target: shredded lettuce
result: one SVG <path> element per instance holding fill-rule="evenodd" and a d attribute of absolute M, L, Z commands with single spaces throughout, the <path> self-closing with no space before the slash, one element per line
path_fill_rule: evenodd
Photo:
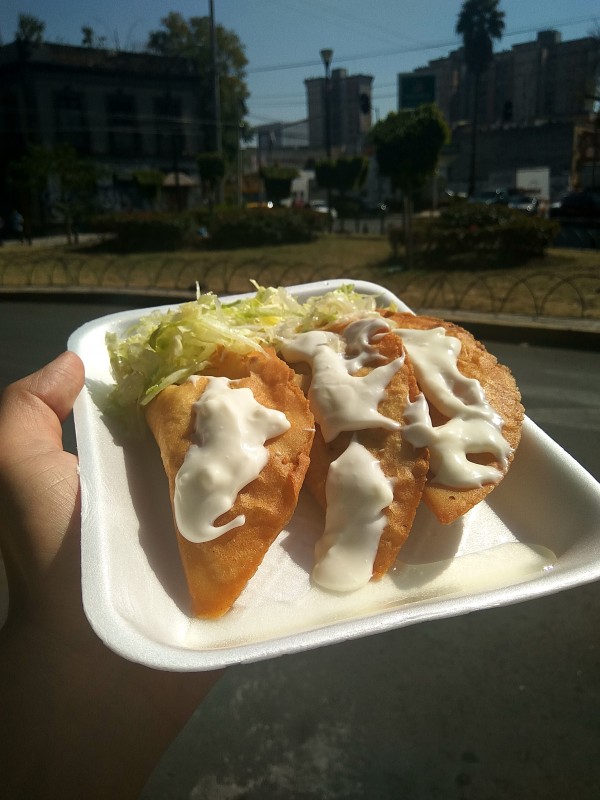
<path fill-rule="evenodd" d="M 212 293 L 198 294 L 196 299 L 166 311 L 154 311 L 143 317 L 121 336 L 114 332 L 105 334 L 115 386 L 109 397 L 107 411 L 118 414 L 129 408 L 143 406 L 167 386 L 183 382 L 191 375 L 204 371 L 218 346 L 243 354 L 269 346 L 277 347 L 277 343 L 295 333 L 324 327 L 346 318 L 375 313 L 376 301 L 373 296 L 359 294 L 349 284 L 299 303 L 285 288 L 262 287 L 253 282 L 256 290 L 254 295 L 225 305 Z"/>

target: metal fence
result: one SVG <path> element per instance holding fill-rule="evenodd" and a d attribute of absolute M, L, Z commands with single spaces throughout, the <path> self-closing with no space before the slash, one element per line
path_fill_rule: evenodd
<path fill-rule="evenodd" d="M 251 279 L 262 285 L 290 285 L 328 279 L 367 280 L 385 286 L 416 310 L 436 308 L 457 311 L 475 311 L 491 314 L 520 314 L 532 317 L 551 316 L 585 319 L 600 319 L 600 253 L 598 269 L 561 270 L 499 271 L 492 270 L 467 274 L 438 271 L 405 272 L 396 267 L 374 266 L 346 271 L 338 266 L 325 269 L 319 264 L 289 264 L 285 266 L 266 264 L 259 258 L 247 260 L 242 266 L 232 266 L 225 252 L 218 262 L 203 264 L 201 259 L 182 259 L 176 252 L 144 261 L 143 257 L 131 260 L 112 254 L 94 257 L 93 262 L 84 254 L 58 252 L 50 259 L 47 253 L 37 254 L 29 251 L 25 259 L 0 257 L 0 291 L 37 291 L 95 293 L 137 293 L 166 297 L 193 298 L 197 282 L 202 290 L 224 295 L 241 293 L 251 289 Z"/>

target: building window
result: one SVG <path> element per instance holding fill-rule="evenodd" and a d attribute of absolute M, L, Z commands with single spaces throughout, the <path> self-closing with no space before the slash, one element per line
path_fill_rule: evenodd
<path fill-rule="evenodd" d="M 118 93 L 107 97 L 108 134 L 109 150 L 112 155 L 123 156 L 139 155 L 141 151 L 141 137 L 138 127 L 138 122 L 134 96 Z"/>
<path fill-rule="evenodd" d="M 154 99 L 154 111 L 156 119 L 156 150 L 157 156 L 170 159 L 185 154 L 185 136 L 182 115 L 182 105 L 180 99 L 168 94 Z"/>
<path fill-rule="evenodd" d="M 83 94 L 67 88 L 54 93 L 54 105 L 56 141 L 70 144 L 78 153 L 87 154 L 90 150 L 90 135 L 86 119 Z"/>

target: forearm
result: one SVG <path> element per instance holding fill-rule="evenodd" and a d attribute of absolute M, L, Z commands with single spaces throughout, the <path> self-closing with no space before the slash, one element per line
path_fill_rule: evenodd
<path fill-rule="evenodd" d="M 218 677 L 218 673 L 178 674 L 157 672 L 123 660 L 96 641 L 74 650 L 43 636 L 29 627 L 14 625 L 0 636 L 0 705 L 1 713 L 0 772 L 4 791 L 12 798 L 27 797 L 136 798 L 160 757 Z"/>

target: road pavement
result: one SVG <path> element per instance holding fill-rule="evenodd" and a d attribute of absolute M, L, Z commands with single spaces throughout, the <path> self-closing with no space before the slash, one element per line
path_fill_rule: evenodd
<path fill-rule="evenodd" d="M 230 668 L 158 765 L 140 800 L 338 800 L 370 799 L 437 800 L 596 800 L 600 791 L 600 584 L 596 583 L 525 603 L 428 623 L 273 660 Z M 512 369 L 520 386 L 528 415 L 596 477 L 600 480 L 600 353 L 488 340 L 487 347 Z M 61 351 L 71 331 L 88 320 L 124 306 L 71 301 L 0 301 L 0 386 L 31 371 Z M 68 427 L 66 442 L 73 448 L 73 433 Z"/>

